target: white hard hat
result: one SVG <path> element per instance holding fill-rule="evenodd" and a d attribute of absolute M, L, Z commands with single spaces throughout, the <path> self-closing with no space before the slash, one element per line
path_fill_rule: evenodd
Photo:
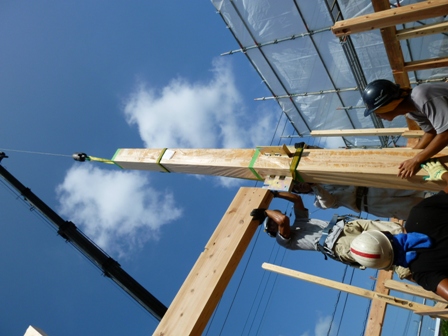
<path fill-rule="evenodd" d="M 380 269 L 389 269 L 393 262 L 394 254 L 392 244 L 386 235 L 380 231 L 373 231 L 363 231 L 359 236 L 354 239 L 350 245 L 350 250 L 351 254 L 355 260 L 357 262 L 361 265 L 369 268 Z"/>

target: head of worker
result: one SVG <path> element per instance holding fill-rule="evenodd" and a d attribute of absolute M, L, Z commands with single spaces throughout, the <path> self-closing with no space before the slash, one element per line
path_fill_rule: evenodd
<path fill-rule="evenodd" d="M 350 253 L 357 263 L 368 268 L 381 269 L 388 269 L 392 266 L 394 259 L 394 252 L 391 237 L 387 234 L 380 231 L 370 230 L 372 231 L 364 231 L 353 240 L 350 245 Z"/>
<path fill-rule="evenodd" d="M 308 183 L 304 182 L 298 182 L 293 185 L 292 190 L 294 193 L 301 194 L 308 194 L 313 192 L 312 185 Z"/>
<path fill-rule="evenodd" d="M 276 237 L 278 230 L 278 225 L 272 218 L 268 217 L 266 217 L 262 224 L 265 232 L 271 237 Z M 280 210 L 276 210 L 274 211 L 278 211 Z"/>
<path fill-rule="evenodd" d="M 408 111 L 408 100 L 410 89 L 403 89 L 397 84 L 385 79 L 378 79 L 368 84 L 362 93 L 362 98 L 366 106 L 364 116 L 368 116 L 372 113 L 374 113 L 380 118 L 388 121 L 392 121 L 396 117 L 400 115 L 405 115 Z"/>

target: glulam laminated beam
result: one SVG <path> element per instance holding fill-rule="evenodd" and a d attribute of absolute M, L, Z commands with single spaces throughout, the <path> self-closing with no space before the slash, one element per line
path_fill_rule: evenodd
<path fill-rule="evenodd" d="M 280 148 L 278 153 L 253 149 L 118 149 L 112 161 L 123 169 L 132 169 L 165 172 L 221 176 L 262 181 L 271 176 L 282 176 L 293 177 L 295 170 L 305 182 L 316 183 L 416 190 L 428 190 L 437 191 L 443 189 L 443 182 L 429 182 L 422 180 L 425 172 L 420 170 L 416 175 L 408 179 L 402 179 L 397 176 L 399 163 L 412 158 L 422 150 L 405 148 L 388 148 L 386 149 L 305 149 L 302 154 L 296 170 L 292 169 L 294 157 L 290 157 L 287 153 L 282 153 Z M 440 159 L 443 163 L 447 162 L 448 148 L 433 156 Z M 290 150 L 293 154 L 295 149 Z"/>

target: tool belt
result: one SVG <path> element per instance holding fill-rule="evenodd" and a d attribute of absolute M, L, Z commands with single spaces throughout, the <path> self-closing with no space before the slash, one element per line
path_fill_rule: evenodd
<path fill-rule="evenodd" d="M 368 205 L 367 200 L 368 188 L 366 187 L 357 187 L 356 190 L 356 205 L 359 210 L 362 211 L 368 212 Z"/>

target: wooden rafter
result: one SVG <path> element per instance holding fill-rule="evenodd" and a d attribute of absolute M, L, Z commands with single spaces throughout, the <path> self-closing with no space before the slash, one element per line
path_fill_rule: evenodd
<path fill-rule="evenodd" d="M 395 8 L 383 10 L 383 11 L 357 17 L 337 22 L 335 24 L 332 28 L 334 35 L 338 37 L 371 30 L 384 28 L 410 22 L 442 16 L 448 14 L 448 4 L 446 0 L 431 0 Z M 376 1 L 372 1 L 373 5 Z"/>
<path fill-rule="evenodd" d="M 398 30 L 396 36 L 398 40 L 411 39 L 439 33 L 448 32 L 448 22 L 439 23 L 424 25 L 419 27 L 415 27 L 404 29 Z"/>
<path fill-rule="evenodd" d="M 371 128 L 369 129 L 351 129 L 329 130 L 321 130 L 311 131 L 309 135 L 316 137 L 322 137 L 361 136 L 401 136 L 407 138 L 418 138 L 422 136 L 424 132 L 421 130 L 411 131 L 407 128 Z"/>
<path fill-rule="evenodd" d="M 410 62 L 405 62 L 404 65 L 404 71 L 408 72 L 422 70 L 437 68 L 444 67 L 448 66 L 448 59 L 447 57 L 443 57 L 441 58 L 435 58 L 431 59 L 414 61 Z"/>

